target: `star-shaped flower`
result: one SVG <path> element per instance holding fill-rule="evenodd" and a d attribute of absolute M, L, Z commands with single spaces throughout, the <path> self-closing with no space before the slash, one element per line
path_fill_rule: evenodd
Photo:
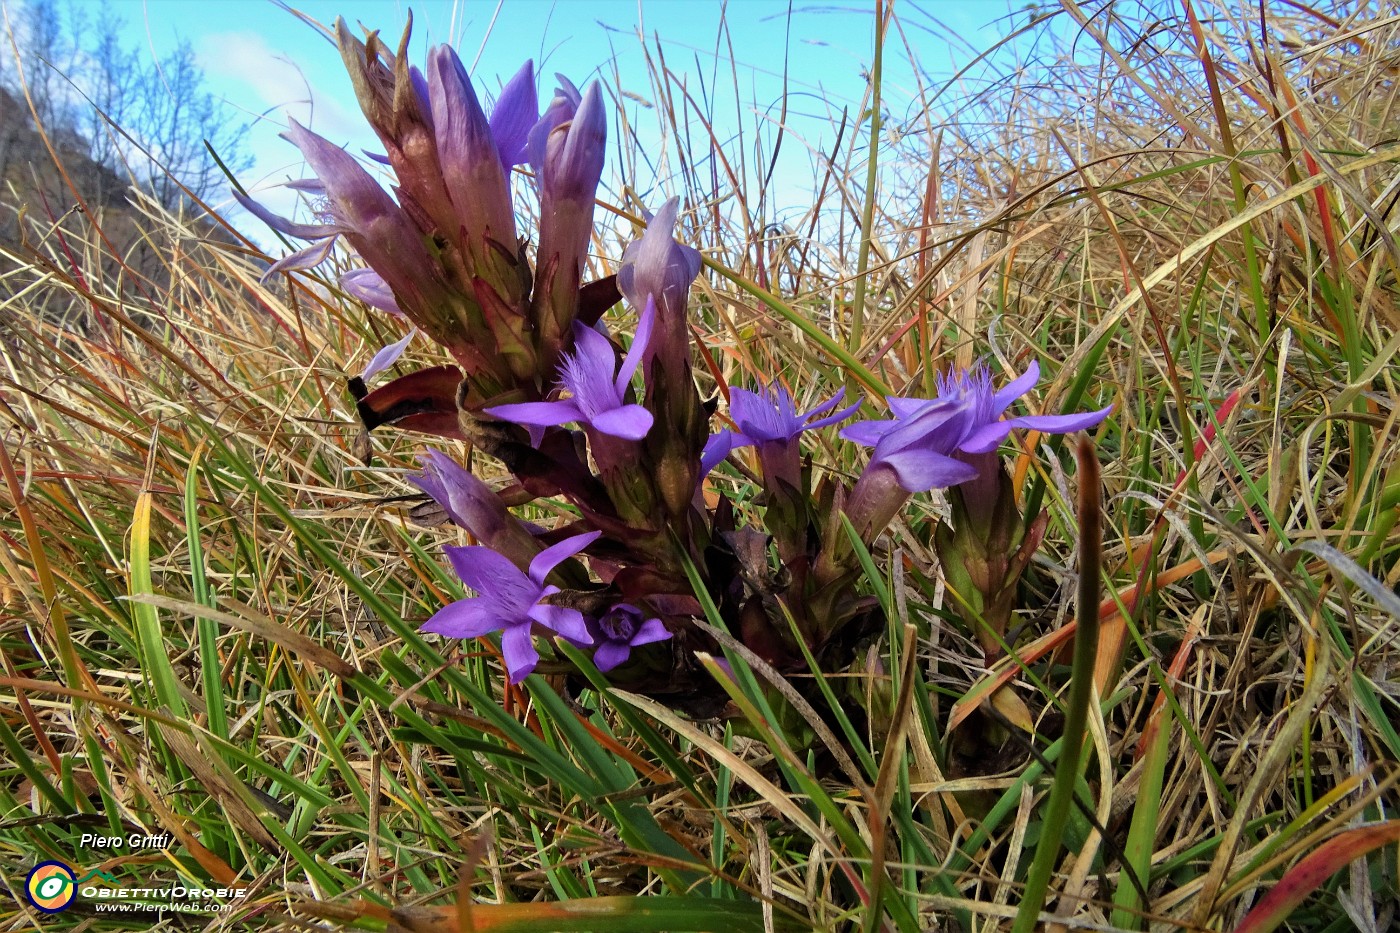
<path fill-rule="evenodd" d="M 730 414 L 738 430 L 725 429 L 709 438 L 701 458 L 701 476 L 706 475 L 733 450 L 749 446 L 763 448 L 767 445 L 788 445 L 804 431 L 817 429 L 849 418 L 860 406 L 859 402 L 823 418 L 844 398 L 844 389 L 838 390 L 834 396 L 805 414 L 798 414 L 793 400 L 785 388 L 780 387 L 757 393 L 738 388 L 730 389 Z"/>
<path fill-rule="evenodd" d="M 606 673 L 627 660 L 633 647 L 669 639 L 673 635 L 658 618 L 644 619 L 644 613 L 636 606 L 621 602 L 588 626 L 597 645 L 592 661 L 600 672 Z"/>
<path fill-rule="evenodd" d="M 554 401 L 506 404 L 485 409 L 485 414 L 535 428 L 577 422 L 601 433 L 628 440 L 641 440 L 653 425 L 653 415 L 639 404 L 625 402 L 625 395 L 650 338 L 656 313 L 654 302 L 649 300 L 639 322 L 633 343 L 620 366 L 615 366 L 615 351 L 609 339 L 594 329 L 575 322 L 575 350 L 563 358 L 560 365 L 560 386 L 570 397 Z"/>
<path fill-rule="evenodd" d="M 542 602 L 548 596 L 559 591 L 559 587 L 543 583 L 553 568 L 584 549 L 602 534 L 596 531 L 567 538 L 537 554 L 530 562 L 528 574 L 518 569 L 511 561 L 487 546 L 446 547 L 447 556 L 462 581 L 479 595 L 454 602 L 442 608 L 422 626 L 422 631 L 458 638 L 475 638 L 500 630 L 501 646 L 510 682 L 517 683 L 533 671 L 540 659 L 531 635 L 540 630 L 559 634 L 585 646 L 594 642 L 583 616 L 577 610 Z"/>
<path fill-rule="evenodd" d="M 1026 372 L 999 390 L 993 390 L 990 370 L 983 365 L 939 379 L 939 395 L 933 399 L 889 397 L 893 420 L 857 422 L 841 430 L 840 437 L 875 448 L 866 473 L 882 469 L 892 470 L 900 486 L 910 493 L 954 486 L 977 478 L 978 470 L 965 458 L 994 451 L 1016 426 L 1048 433 L 1065 433 L 1096 426 L 1108 416 L 1113 406 L 1092 412 L 1063 415 L 1031 415 L 1002 418 L 1008 407 L 1035 385 L 1040 375 L 1038 363 L 1032 362 Z"/>

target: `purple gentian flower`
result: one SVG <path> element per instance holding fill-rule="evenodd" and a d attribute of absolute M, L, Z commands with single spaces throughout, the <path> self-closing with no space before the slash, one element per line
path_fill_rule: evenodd
<path fill-rule="evenodd" d="M 690 379 L 690 347 L 686 305 L 690 288 L 702 268 L 702 256 L 696 249 L 676 241 L 673 236 L 679 205 L 678 199 L 672 198 L 665 202 L 654 216 L 648 217 L 648 226 L 642 237 L 630 244 L 624 251 L 617 275 L 618 288 L 634 308 L 643 308 L 649 299 L 655 299 L 659 317 L 657 338 L 645 356 L 646 371 L 650 372 L 654 360 L 659 358 L 662 369 L 673 382 L 671 391 L 679 391 L 679 383 Z"/>
<path fill-rule="evenodd" d="M 469 532 L 483 544 L 519 564 L 526 564 L 540 551 L 540 545 L 528 527 L 509 512 L 499 495 L 491 488 L 442 451 L 429 450 L 419 457 L 423 472 L 410 474 L 406 478 L 410 483 L 433 498 L 455 524 Z"/>
<path fill-rule="evenodd" d="M 730 389 L 730 414 L 738 430 L 725 429 L 712 436 L 706 444 L 701 461 L 701 476 L 706 475 L 733 450 L 749 446 L 759 447 L 761 454 L 766 447 L 790 445 L 802 431 L 818 429 L 850 417 L 860 406 L 860 402 L 822 418 L 843 399 L 845 389 L 839 389 L 833 397 L 805 414 L 798 414 L 793 399 L 784 387 L 756 393 L 739 388 Z"/>
<path fill-rule="evenodd" d="M 603 434 L 628 440 L 641 440 L 653 425 L 653 415 L 640 405 L 625 403 L 625 395 L 650 338 L 655 317 L 655 304 L 649 302 L 639 321 L 633 342 L 620 366 L 615 369 L 615 351 L 609 339 L 594 329 L 575 322 L 576 349 L 562 359 L 560 366 L 560 385 L 571 397 L 555 401 L 506 404 L 485 409 L 485 414 L 536 428 L 579 422 Z"/>
<path fill-rule="evenodd" d="M 537 177 L 542 177 L 547 139 L 554 128 L 573 119 L 582 101 L 582 96 L 575 85 L 563 75 L 555 73 L 559 83 L 549 105 L 534 126 L 529 129 L 526 140 L 526 156 Z"/>
<path fill-rule="evenodd" d="M 594 81 L 586 87 L 576 108 L 567 121 L 552 126 L 543 141 L 542 161 L 538 168 L 542 189 L 542 202 L 552 197 L 580 202 L 588 208 L 590 215 L 597 187 L 600 181 L 606 154 L 606 115 L 598 82 Z"/>
<path fill-rule="evenodd" d="M 677 242 L 673 236 L 679 203 L 674 197 L 663 204 L 654 216 L 642 211 L 649 222 L 643 236 L 626 248 L 616 276 L 618 288 L 636 310 L 654 304 L 657 317 L 654 334 L 643 355 L 641 366 L 648 382 L 647 404 L 661 423 L 653 439 L 654 485 L 672 520 L 683 521 L 697 487 L 708 419 L 692 376 L 691 345 L 686 305 L 689 289 L 703 265 L 697 250 Z"/>
<path fill-rule="evenodd" d="M 1002 418 L 1009 406 L 1037 383 L 1040 374 L 1038 363 L 1033 361 L 1026 372 L 998 391 L 992 389 L 990 369 L 984 366 L 938 378 L 939 396 L 932 400 L 892 397 L 888 400 L 895 419 L 886 421 L 862 421 L 846 427 L 840 433 L 842 438 L 876 448 L 866 472 L 883 466 L 892 470 L 901 486 L 910 493 L 961 484 L 977 477 L 977 469 L 965 458 L 994 451 L 1016 426 L 1048 433 L 1065 433 L 1096 426 L 1108 416 L 1113 406 L 1093 412 L 1064 415 L 1036 415 Z"/>
<path fill-rule="evenodd" d="M 511 561 L 487 546 L 445 547 L 447 555 L 460 578 L 479 595 L 447 604 L 423 625 L 421 630 L 457 638 L 476 638 L 498 630 L 510 682 L 517 683 L 532 672 L 540 659 L 531 635 L 536 628 L 554 632 L 582 645 L 594 643 L 582 614 L 575 610 L 541 601 L 560 589 L 543 583 L 554 567 L 583 550 L 602 534 L 597 531 L 567 538 L 539 553 L 530 563 L 528 574 L 519 570 Z"/>
<path fill-rule="evenodd" d="M 912 493 L 960 485 L 978 479 L 994 459 L 993 452 L 1016 426 L 1061 433 L 1097 426 L 1110 413 L 1112 405 L 1096 412 L 1067 415 L 1001 417 L 1014 401 L 1029 390 L 1039 378 L 1039 365 L 1033 361 L 1025 373 L 1000 390 L 992 390 L 990 369 L 981 364 L 973 370 L 939 378 L 940 395 L 932 400 L 892 397 L 888 399 L 894 420 L 857 422 L 839 432 L 842 438 L 875 448 L 873 455 L 843 507 L 863 541 L 869 542 L 884 529 Z"/>
<path fill-rule="evenodd" d="M 632 648 L 668 639 L 673 635 L 658 618 L 643 619 L 644 613 L 634 605 L 620 602 L 588 627 L 597 646 L 592 660 L 599 671 L 605 673 L 613 669 L 628 659 Z"/>
<path fill-rule="evenodd" d="M 450 341 L 441 339 L 441 327 L 435 327 L 441 314 L 443 286 L 441 269 L 429 253 L 419 232 L 394 200 L 350 154 L 292 120 L 284 137 L 296 144 L 324 186 L 334 223 L 328 229 L 343 234 L 371 268 L 383 278 L 409 317 L 430 333 L 437 329 L 436 339 L 450 345 Z M 295 226 L 264 210 L 259 216 L 283 232 L 291 233 Z M 311 235 L 310 230 L 293 235 Z"/>
<path fill-rule="evenodd" d="M 478 263 L 488 254 L 487 239 L 515 248 L 516 236 L 513 208 L 507 174 L 509 167 L 504 164 L 490 123 L 481 108 L 470 78 L 456 53 L 450 46 L 440 45 L 429 52 L 427 79 L 434 131 L 443 180 L 461 226 L 468 250 Z"/>
<path fill-rule="evenodd" d="M 663 314 L 673 314 L 683 320 L 689 287 L 699 274 L 703 264 L 699 251 L 674 239 L 679 207 L 679 198 L 670 198 L 652 216 L 644 211 L 648 224 L 643 236 L 625 248 L 618 273 L 618 287 L 635 307 L 642 307 L 648 295 L 656 298 Z"/>
<path fill-rule="evenodd" d="M 595 80 L 579 96 L 571 84 L 567 95 L 557 97 L 527 137 L 526 150 L 536 174 L 540 198 L 539 232 L 532 313 L 537 329 L 541 356 L 550 363 L 567 343 L 568 330 L 577 313 L 579 288 L 588 262 L 588 249 L 593 232 L 595 199 L 606 157 L 607 123 L 600 87 Z"/>

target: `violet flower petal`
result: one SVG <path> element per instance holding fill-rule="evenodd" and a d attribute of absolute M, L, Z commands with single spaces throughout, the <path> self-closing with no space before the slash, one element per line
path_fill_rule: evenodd
<path fill-rule="evenodd" d="M 592 658 L 594 665 L 600 673 L 607 673 L 626 661 L 631 655 L 631 647 L 628 643 L 617 641 L 606 641 L 597 647 Z"/>
<path fill-rule="evenodd" d="M 668 313 L 682 314 L 684 295 L 700 272 L 703 262 L 698 250 L 676 241 L 673 235 L 679 208 L 679 198 L 671 198 L 664 203 L 650 220 L 643 236 L 625 249 L 617 280 L 619 288 L 634 307 L 644 307 L 647 297 L 652 296 L 669 309 Z"/>
<path fill-rule="evenodd" d="M 482 410 L 493 417 L 524 425 L 543 427 L 555 426 L 583 420 L 585 416 L 572 399 L 549 402 L 514 403 L 490 407 Z"/>
<path fill-rule="evenodd" d="M 656 312 L 655 302 L 652 296 L 648 296 L 645 307 L 639 319 L 632 343 L 619 369 L 615 383 L 617 394 L 621 398 L 637 369 L 649 345 L 655 324 Z"/>
<path fill-rule="evenodd" d="M 422 70 L 416 65 L 410 65 L 409 71 L 410 75 L 410 82 L 418 99 L 419 107 L 419 115 L 423 117 L 430 129 L 434 126 L 431 110 L 431 97 L 429 85 L 426 77 Z"/>
<path fill-rule="evenodd" d="M 630 404 L 595 415 L 589 422 L 594 429 L 604 434 L 628 440 L 638 441 L 644 438 L 650 430 L 654 421 L 653 414 L 640 405 Z"/>
<path fill-rule="evenodd" d="M 546 188 L 557 198 L 568 200 L 586 200 L 591 207 L 603 170 L 606 154 L 606 116 L 599 83 L 593 80 L 585 89 L 578 107 L 564 132 L 551 132 L 545 141 L 544 180 Z"/>
<path fill-rule="evenodd" d="M 614 370 L 615 353 L 612 343 L 596 330 L 575 321 L 575 349 L 561 364 L 561 383 L 573 393 L 581 410 L 588 412 L 614 407 L 621 402 L 621 391 Z"/>
<path fill-rule="evenodd" d="M 828 399 L 807 412 L 802 418 L 809 421 L 813 418 L 818 418 L 822 416 L 827 412 L 835 408 L 838 403 L 844 398 L 845 392 L 845 388 L 841 387 Z"/>
<path fill-rule="evenodd" d="M 298 270 L 311 269 L 325 261 L 330 255 L 339 236 L 331 236 L 291 253 L 272 264 L 259 278 L 259 282 L 265 282 L 276 274 Z"/>
<path fill-rule="evenodd" d="M 673 633 L 657 618 L 651 618 L 642 623 L 630 642 L 633 647 L 665 640 L 673 638 Z"/>
<path fill-rule="evenodd" d="M 371 269 L 357 269 L 342 275 L 339 281 L 340 286 L 346 293 L 370 306 L 398 317 L 404 316 L 388 284 L 378 273 Z"/>
<path fill-rule="evenodd" d="M 534 645 L 530 629 L 528 625 L 514 625 L 506 628 L 501 634 L 501 648 L 511 683 L 518 683 L 533 672 L 540 659 L 538 652 Z"/>
<path fill-rule="evenodd" d="M 1039 362 L 1033 359 L 1025 371 L 993 394 L 993 417 L 1000 417 L 1013 402 L 1028 392 L 1039 381 L 1040 373 Z"/>
<path fill-rule="evenodd" d="M 546 603 L 541 603 L 531 610 L 530 617 L 540 624 L 580 645 L 593 645 L 593 638 L 582 615 L 578 610 Z"/>
<path fill-rule="evenodd" d="M 529 578 L 541 586 L 545 579 L 557 565 L 577 554 L 601 536 L 602 531 L 593 531 L 564 539 L 542 551 L 531 560 L 529 572 Z"/>
<path fill-rule="evenodd" d="M 540 549 L 529 526 L 513 517 L 495 491 L 441 450 L 429 450 L 419 456 L 423 471 L 405 476 L 407 481 L 432 497 L 447 513 L 453 522 L 514 563 L 527 562 Z"/>
<path fill-rule="evenodd" d="M 977 469 L 971 465 L 944 455 L 927 450 L 909 449 L 883 457 L 878 460 L 893 470 L 901 487 L 909 492 L 925 492 L 934 488 L 945 488 L 975 479 L 978 475 Z"/>
<path fill-rule="evenodd" d="M 471 638 L 480 637 L 501 627 L 500 617 L 490 602 L 479 598 L 468 598 L 451 603 L 441 608 L 421 627 L 421 631 L 457 638 Z"/>
<path fill-rule="evenodd" d="M 445 294 L 442 267 L 430 254 L 416 225 L 372 176 L 350 154 L 302 126 L 292 119 L 284 136 L 298 146 L 309 165 L 325 185 L 333 215 L 352 244 L 369 265 L 385 277 L 405 309 L 439 341 L 443 341 L 441 296 Z"/>
<path fill-rule="evenodd" d="M 789 443 L 804 431 L 816 429 L 847 418 L 859 407 L 859 403 L 833 415 L 815 421 L 811 420 L 834 407 L 844 396 L 844 389 L 840 390 L 830 399 L 806 413 L 798 413 L 792 398 L 785 388 L 779 386 L 757 393 L 734 387 L 730 393 L 730 414 L 739 429 L 738 436 L 745 445 L 759 445 L 771 443 Z"/>
<path fill-rule="evenodd" d="M 726 429 L 709 437 L 703 449 L 701 458 L 700 473 L 702 477 L 707 475 L 736 448 L 738 439 L 733 431 Z"/>
<path fill-rule="evenodd" d="M 400 340 L 381 348 L 372 358 L 359 378 L 366 384 L 377 374 L 395 363 L 405 350 L 417 332 L 417 328 L 413 328 Z"/>
<path fill-rule="evenodd" d="M 877 448 L 876 454 L 891 453 L 915 445 L 951 454 L 963 433 L 960 423 L 952 423 L 966 407 L 962 399 L 954 397 L 944 397 L 940 396 L 920 406 L 912 416 L 895 420 L 890 430 L 886 431 Z"/>
<path fill-rule="evenodd" d="M 792 436 L 797 428 L 790 419 L 784 419 L 778 406 L 786 392 L 781 389 L 777 390 L 777 397 L 767 396 L 737 387 L 730 387 L 730 415 L 748 445 Z"/>
<path fill-rule="evenodd" d="M 959 444 L 958 449 L 966 453 L 978 454 L 987 453 L 995 450 L 1010 433 L 1014 423 L 1009 420 L 1003 420 L 984 425 L 976 429 Z"/>
<path fill-rule="evenodd" d="M 528 160 L 527 142 L 530 131 L 539 120 L 538 103 L 532 61 L 528 59 L 503 88 L 494 105 L 490 119 L 490 125 L 502 165 L 507 170 Z"/>
<path fill-rule="evenodd" d="M 529 162 L 538 179 L 542 176 L 547 140 L 554 128 L 574 118 L 582 98 L 576 86 L 561 74 L 556 74 L 556 79 L 560 82 L 550 103 L 535 125 L 528 131 L 526 143 L 526 154 Z"/>
<path fill-rule="evenodd" d="M 451 46 L 442 45 L 430 51 L 428 80 L 436 140 L 444 183 L 454 207 L 462 219 L 470 248 L 475 251 L 485 249 L 483 235 L 503 244 L 515 245 L 514 215 L 507 175 L 489 123 L 482 110 L 466 69 Z"/>
<path fill-rule="evenodd" d="M 538 596 L 538 587 L 508 559 L 489 547 L 478 545 L 461 547 L 448 545 L 444 549 L 457 574 L 467 586 L 503 609 L 515 609 L 531 605 Z"/>
<path fill-rule="evenodd" d="M 810 422 L 805 427 L 806 430 L 815 430 L 833 424 L 837 423 L 853 415 L 861 406 L 862 402 L 857 402 L 824 418 Z M 811 417 L 812 412 L 807 417 Z"/>
<path fill-rule="evenodd" d="M 887 422 L 859 422 L 840 431 L 843 438 L 876 447 L 867 471 L 889 466 L 903 490 L 910 493 L 967 482 L 980 474 L 966 459 L 993 452 L 1015 427 L 1025 427 L 1059 434 L 1099 424 L 1111 410 L 1063 415 L 1037 415 L 1001 418 L 1007 407 L 1032 387 L 1040 375 L 1039 364 L 1033 361 L 1024 373 L 999 390 L 992 390 L 990 371 L 982 364 L 970 371 L 941 375 L 938 380 L 939 396 L 930 400 L 894 397 L 888 399 L 895 419 Z M 881 483 L 859 483 L 858 488 L 866 497 L 887 495 Z M 880 515 L 882 510 L 862 501 L 862 514 Z"/>
<path fill-rule="evenodd" d="M 1112 412 L 1114 406 L 1111 405 L 1097 411 L 1062 415 L 1034 415 L 1020 416 L 1006 419 L 1006 423 L 1016 427 L 1021 427 L 1049 433 L 1067 433 L 1097 426 Z"/>
<path fill-rule="evenodd" d="M 343 231 L 364 227 L 378 217 L 398 214 L 398 207 L 382 187 L 351 154 L 291 119 L 288 130 L 281 135 L 297 147 L 325 187 L 338 227 Z"/>
<path fill-rule="evenodd" d="M 929 403 L 929 399 L 907 397 L 887 396 L 886 400 L 893 415 L 897 418 L 907 418 L 912 416 Z"/>
<path fill-rule="evenodd" d="M 840 430 L 838 437 L 865 446 L 875 446 L 886 435 L 899 426 L 898 421 L 883 421 L 870 420 L 853 423 Z"/>

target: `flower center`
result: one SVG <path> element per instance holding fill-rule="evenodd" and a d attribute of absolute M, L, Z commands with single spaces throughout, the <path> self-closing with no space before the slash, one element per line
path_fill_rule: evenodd
<path fill-rule="evenodd" d="M 560 365 L 559 385 L 571 395 L 575 405 L 589 418 L 618 407 L 619 400 L 613 385 L 615 370 L 611 359 L 599 359 L 579 348 L 564 357 Z"/>
<path fill-rule="evenodd" d="M 636 632 L 637 628 L 637 620 L 632 613 L 625 609 L 618 608 L 610 611 L 599 619 L 599 627 L 607 640 L 629 642 Z"/>

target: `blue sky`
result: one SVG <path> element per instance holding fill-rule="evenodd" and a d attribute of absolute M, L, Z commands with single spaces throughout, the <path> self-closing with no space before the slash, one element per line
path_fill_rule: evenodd
<path fill-rule="evenodd" d="M 430 43 L 452 41 L 488 96 L 528 58 L 535 59 L 542 101 L 548 99 L 554 72 L 562 72 L 579 84 L 595 76 L 620 87 L 643 122 L 652 95 L 641 37 L 663 50 L 667 64 L 698 96 L 701 85 L 718 92 L 716 125 L 724 135 L 762 125 L 772 132 L 783 90 L 786 58 L 790 139 L 777 181 L 780 195 L 796 201 L 811 185 L 810 148 L 829 148 L 836 134 L 833 116 L 848 107 L 854 117 L 863 96 L 872 55 L 874 5 L 776 0 L 732 0 L 726 5 L 688 0 L 420 0 L 410 4 L 393 0 L 308 0 L 295 8 L 329 26 L 338 14 L 376 29 L 395 42 L 412 7 L 417 60 Z M 277 138 L 289 114 L 336 142 L 373 149 L 334 46 L 280 5 L 251 0 L 115 0 L 131 40 L 162 56 L 182 38 L 193 43 L 211 88 L 251 125 L 247 144 L 257 163 L 242 179 L 251 189 L 263 188 L 302 174 L 294 148 Z M 912 110 L 918 86 L 905 43 L 912 44 L 925 75 L 944 79 L 1008 31 L 1008 2 L 905 1 L 899 7 L 905 36 L 891 35 L 886 48 L 886 99 L 892 119 L 899 120 Z M 264 199 L 274 205 L 287 195 L 270 191 Z M 664 183 L 647 197 L 658 202 L 666 193 Z"/>

